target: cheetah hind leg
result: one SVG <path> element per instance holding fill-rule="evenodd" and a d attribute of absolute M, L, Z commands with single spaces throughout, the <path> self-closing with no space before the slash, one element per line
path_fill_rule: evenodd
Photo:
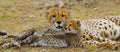
<path fill-rule="evenodd" d="M 40 37 L 37 35 L 32 35 L 23 40 L 19 41 L 18 41 L 21 45 L 25 45 L 30 44 L 38 39 Z"/>
<path fill-rule="evenodd" d="M 1 42 L 0 49 L 1 49 L 14 47 L 19 48 L 22 46 L 17 42 L 13 40 L 8 41 L 10 40 L 6 41 L 1 41 L 0 44 Z"/>
<path fill-rule="evenodd" d="M 12 40 L 0 42 L 1 47 L 0 45 L 0 47 L 3 48 L 9 48 L 13 47 L 20 48 L 22 45 L 29 44 L 39 38 L 38 37 L 37 35 L 32 35 L 23 40 L 18 41 Z"/>

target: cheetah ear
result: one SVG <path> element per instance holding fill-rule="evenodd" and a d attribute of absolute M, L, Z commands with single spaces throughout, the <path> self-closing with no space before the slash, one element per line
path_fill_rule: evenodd
<path fill-rule="evenodd" d="M 46 11 L 45 13 L 44 11 L 44 15 L 47 19 L 49 13 Z"/>
<path fill-rule="evenodd" d="M 77 20 L 77 23 L 80 27 L 81 25 L 81 24 L 79 20 Z"/>

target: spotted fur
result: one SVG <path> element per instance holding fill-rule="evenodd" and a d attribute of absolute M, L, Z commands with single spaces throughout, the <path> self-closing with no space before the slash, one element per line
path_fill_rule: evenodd
<path fill-rule="evenodd" d="M 120 34 L 120 27 L 116 25 L 116 24 L 111 21 L 103 19 L 87 19 L 82 21 L 76 20 L 72 20 L 68 21 L 65 27 L 66 31 L 72 32 L 76 32 L 74 31 L 78 32 L 78 35 L 79 33 L 82 37 L 83 42 L 84 41 L 89 40 L 91 41 L 92 40 L 98 41 L 100 43 L 106 42 L 107 43 L 106 46 L 110 48 L 111 46 L 112 50 L 114 48 L 115 50 L 117 46 L 118 49 L 119 45 L 119 42 L 114 41 L 112 40 L 117 40 L 115 39 L 119 38 Z"/>
<path fill-rule="evenodd" d="M 116 16 L 104 16 L 103 19 L 109 20 L 113 22 L 117 25 L 120 26 L 120 16 L 118 15 Z"/>
<path fill-rule="evenodd" d="M 109 39 L 115 39 L 119 37 L 120 35 L 119 31 L 120 33 L 120 27 L 113 23 L 113 22 L 103 19 L 88 19 L 86 20 L 80 21 L 74 20 L 70 20 L 72 21 L 68 22 L 65 29 L 67 30 L 65 31 L 71 31 L 69 32 L 75 31 L 79 31 L 77 32 L 82 33 L 82 35 L 86 34 L 90 34 L 94 36 L 103 37 Z M 73 23 L 77 22 L 76 23 L 76 24 Z M 73 26 L 73 24 L 74 24 L 74 25 Z M 78 25 L 77 26 L 77 24 L 78 24 Z M 76 27 L 77 27 L 77 28 L 76 29 Z"/>

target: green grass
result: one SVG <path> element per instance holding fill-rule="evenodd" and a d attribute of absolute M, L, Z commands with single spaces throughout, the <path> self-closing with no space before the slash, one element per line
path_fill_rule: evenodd
<path fill-rule="evenodd" d="M 22 32 L 27 29 L 34 27 L 42 26 L 43 27 L 48 25 L 48 23 L 45 16 L 44 12 L 47 10 L 43 9 L 39 9 L 41 2 L 42 4 L 44 0 L 38 0 L 34 1 L 28 0 L 0 0 L 0 29 L 1 31 L 5 31 L 8 32 L 9 35 L 22 35 Z M 69 7 L 72 8 L 68 11 L 70 11 L 71 18 L 81 19 L 81 20 L 91 17 L 100 17 L 110 15 L 120 15 L 120 8 L 119 3 L 120 1 L 118 0 L 113 1 L 111 2 L 108 0 L 94 0 L 94 2 L 93 3 L 86 1 L 84 1 L 77 3 L 78 2 L 72 1 L 74 4 L 74 2 L 78 4 L 76 4 L 72 6 Z M 97 52 L 99 50 L 99 52 L 119 52 L 120 50 L 117 51 L 105 49 L 101 50 L 101 49 L 97 49 L 93 47 L 87 48 L 89 49 L 81 48 L 62 48 L 46 47 L 37 47 L 33 48 L 29 47 L 23 47 L 19 49 L 12 48 L 8 49 L 4 49 L 0 50 L 0 52 L 44 52 L 42 51 L 49 52 Z M 3 38 L 0 37 L 1 41 Z"/>

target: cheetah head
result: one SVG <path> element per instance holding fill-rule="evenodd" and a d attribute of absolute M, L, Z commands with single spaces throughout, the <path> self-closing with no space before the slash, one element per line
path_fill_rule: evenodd
<path fill-rule="evenodd" d="M 65 31 L 68 33 L 80 33 L 80 27 L 81 25 L 79 20 L 70 20 L 66 22 L 65 27 Z"/>
<path fill-rule="evenodd" d="M 63 27 L 65 24 L 68 19 L 69 21 L 69 16 L 70 16 L 68 12 L 64 9 L 60 8 L 53 8 L 55 9 L 50 9 L 47 13 L 47 18 L 52 28 L 59 31 L 60 30 L 64 29 L 64 27 Z"/>

